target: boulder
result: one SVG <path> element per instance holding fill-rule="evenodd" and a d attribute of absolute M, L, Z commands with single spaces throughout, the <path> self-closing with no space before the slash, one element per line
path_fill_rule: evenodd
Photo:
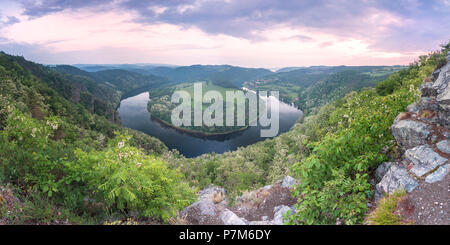
<path fill-rule="evenodd" d="M 439 123 L 440 124 L 446 127 L 447 130 L 450 130 L 450 119 L 449 121 L 450 115 L 450 105 L 442 105 L 440 106 L 444 108 L 443 109 L 438 111 L 438 115 Z"/>
<path fill-rule="evenodd" d="M 420 177 L 428 173 L 448 161 L 447 159 L 442 157 L 437 153 L 433 149 L 427 145 L 423 145 L 409 149 L 405 153 L 405 159 L 411 162 L 414 166 L 409 170 L 417 176 Z"/>
<path fill-rule="evenodd" d="M 443 180 L 444 178 L 448 173 L 450 169 L 450 164 L 446 164 L 438 168 L 437 170 L 426 177 L 425 180 L 428 183 L 432 183 Z"/>
<path fill-rule="evenodd" d="M 448 82 L 447 80 L 447 85 L 445 89 L 440 93 L 436 96 L 436 101 L 441 105 L 450 105 L 450 86 L 448 86 Z M 449 79 L 450 81 L 450 76 Z"/>
<path fill-rule="evenodd" d="M 426 138 L 431 134 L 432 127 L 424 123 L 408 119 L 404 120 L 396 120 L 391 128 L 392 133 L 396 140 L 404 149 L 408 149 L 417 146 L 422 145 L 426 143 Z"/>
<path fill-rule="evenodd" d="M 282 225 L 284 224 L 283 219 L 283 215 L 287 213 L 288 211 L 290 214 L 291 209 L 289 206 L 281 205 L 274 208 L 274 218 L 272 222 L 275 225 Z"/>
<path fill-rule="evenodd" d="M 419 108 L 417 104 L 418 103 L 413 103 L 411 104 L 406 107 L 406 111 L 412 113 L 417 113 L 419 112 Z"/>
<path fill-rule="evenodd" d="M 419 89 L 424 97 L 436 96 L 437 95 L 437 91 L 436 90 L 433 86 L 433 83 L 429 82 L 424 82 L 419 88 Z"/>
<path fill-rule="evenodd" d="M 294 186 L 295 185 L 299 184 L 299 182 L 295 179 L 290 176 L 285 176 L 283 180 L 282 181 L 282 182 L 281 186 L 286 188 L 290 188 Z"/>
<path fill-rule="evenodd" d="M 376 181 L 379 182 L 387 172 L 393 164 L 392 162 L 385 162 L 381 164 L 380 164 L 376 170 L 375 177 L 376 177 Z"/>
<path fill-rule="evenodd" d="M 439 75 L 435 82 L 433 84 L 433 88 L 436 89 L 437 93 L 440 94 L 448 87 L 448 85 L 450 77 L 450 63 L 447 63 L 447 64 L 442 67 L 441 67 Z"/>
<path fill-rule="evenodd" d="M 450 154 L 450 140 L 446 139 L 448 140 L 443 140 L 437 143 L 436 145 L 439 150 L 440 151 L 447 154 Z"/>
<path fill-rule="evenodd" d="M 438 77 L 441 70 L 442 69 L 436 69 L 432 74 L 431 79 L 433 82 L 437 80 Z"/>
<path fill-rule="evenodd" d="M 443 125 L 448 129 L 450 128 L 450 86 L 448 86 L 448 84 L 450 80 L 450 73 L 447 78 L 446 83 L 445 85 L 442 85 L 442 87 L 446 87 L 437 95 L 436 100 L 440 107 L 440 109 L 438 113 L 439 123 Z"/>
<path fill-rule="evenodd" d="M 426 97 L 422 97 L 421 96 L 420 101 L 418 106 L 420 110 L 428 110 L 435 111 L 439 110 L 439 106 L 434 98 Z"/>
<path fill-rule="evenodd" d="M 182 215 L 184 215 L 189 224 L 200 225 L 206 225 L 223 224 L 222 220 L 218 218 L 218 211 L 212 200 L 208 199 L 201 199 L 193 204 L 186 208 Z"/>
<path fill-rule="evenodd" d="M 244 220 L 240 218 L 234 213 L 227 209 L 226 209 L 222 211 L 219 216 L 220 219 L 224 225 L 245 225 L 247 224 Z"/>
<path fill-rule="evenodd" d="M 397 164 L 393 164 L 382 178 L 381 182 L 376 185 L 376 189 L 375 200 L 377 201 L 381 198 L 386 194 L 393 194 L 396 190 L 403 189 L 408 192 L 410 192 L 415 189 L 418 185 L 417 181 L 414 180 L 408 173 L 405 167 Z"/>
<path fill-rule="evenodd" d="M 226 191 L 224 188 L 217 186 L 212 185 L 212 186 L 209 187 L 198 192 L 199 198 L 200 199 L 209 199 L 216 203 L 220 203 L 224 205 L 228 204 L 227 203 L 226 195 Z"/>

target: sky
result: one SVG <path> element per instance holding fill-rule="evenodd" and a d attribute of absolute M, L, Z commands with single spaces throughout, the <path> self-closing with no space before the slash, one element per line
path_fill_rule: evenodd
<path fill-rule="evenodd" d="M 279 68 L 293 66 L 334 65 L 407 65 L 422 55 L 438 49 L 450 40 L 450 0 L 329 0 L 279 0 L 140 0 L 0 0 L 0 50 L 13 55 L 19 55 L 36 62 L 46 64 L 105 64 L 148 63 L 182 65 L 203 64 L 226 64 L 249 67 Z"/>

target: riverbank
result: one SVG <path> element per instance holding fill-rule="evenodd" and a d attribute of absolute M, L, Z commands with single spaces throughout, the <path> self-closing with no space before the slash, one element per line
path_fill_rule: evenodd
<path fill-rule="evenodd" d="M 164 125 L 165 126 L 172 128 L 181 132 L 189 134 L 195 136 L 207 137 L 210 136 L 220 136 L 233 134 L 239 132 L 241 132 L 249 128 L 249 126 L 248 125 L 242 128 L 237 129 L 235 130 L 217 133 L 209 133 L 203 132 L 187 129 L 180 127 L 175 126 L 155 116 L 151 115 L 151 119 L 156 121 Z"/>

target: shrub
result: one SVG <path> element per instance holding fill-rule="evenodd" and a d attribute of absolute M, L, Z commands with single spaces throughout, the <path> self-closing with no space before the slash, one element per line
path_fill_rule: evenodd
<path fill-rule="evenodd" d="M 77 162 L 66 162 L 68 175 L 63 179 L 68 189 L 80 183 L 86 187 L 85 194 L 93 193 L 92 198 L 104 204 L 110 212 L 117 211 L 127 214 L 134 211 L 140 216 L 151 217 L 161 217 L 164 221 L 175 214 L 177 210 L 181 209 L 193 202 L 195 197 L 195 190 L 191 188 L 185 183 L 179 171 L 169 169 L 161 159 L 144 154 L 140 149 L 130 146 L 127 142 L 129 138 L 127 135 L 119 135 L 110 142 L 108 148 L 102 151 L 85 152 L 81 150 L 76 150 L 75 154 L 77 158 Z"/>

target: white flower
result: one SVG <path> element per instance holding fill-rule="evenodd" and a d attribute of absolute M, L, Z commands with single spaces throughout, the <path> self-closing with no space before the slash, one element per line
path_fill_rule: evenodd
<path fill-rule="evenodd" d="M 118 148 L 122 148 L 124 146 L 124 142 L 122 141 L 121 140 L 118 144 Z"/>
<path fill-rule="evenodd" d="M 36 137 L 36 135 L 35 135 L 37 130 L 38 129 L 34 128 L 33 127 L 31 135 L 32 137 Z"/>

